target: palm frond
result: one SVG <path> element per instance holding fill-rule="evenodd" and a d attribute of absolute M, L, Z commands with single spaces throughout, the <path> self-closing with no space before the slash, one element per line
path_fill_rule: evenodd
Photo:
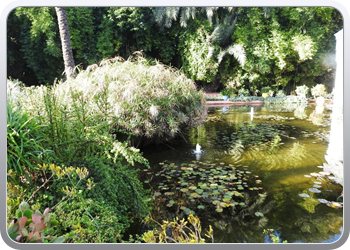
<path fill-rule="evenodd" d="M 187 27 L 187 22 L 190 18 L 195 19 L 196 13 L 196 7 L 182 7 L 180 13 L 180 25 L 183 27 Z"/>
<path fill-rule="evenodd" d="M 263 7 L 264 13 L 265 18 L 269 18 L 270 16 L 270 8 L 268 7 Z"/>
<path fill-rule="evenodd" d="M 211 26 L 212 24 L 212 18 L 214 14 L 214 11 L 218 8 L 216 7 L 207 7 L 205 8 L 207 17 L 210 23 Z"/>

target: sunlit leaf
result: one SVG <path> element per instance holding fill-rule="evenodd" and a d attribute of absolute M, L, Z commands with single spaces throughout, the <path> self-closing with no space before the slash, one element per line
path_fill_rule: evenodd
<path fill-rule="evenodd" d="M 310 198 L 310 195 L 309 195 L 305 193 L 299 193 L 299 195 L 298 193 L 299 197 L 306 198 Z"/>
<path fill-rule="evenodd" d="M 337 202 L 331 202 L 327 204 L 328 206 L 334 208 L 338 209 L 343 207 L 341 203 Z"/>
<path fill-rule="evenodd" d="M 154 195 L 156 197 L 161 195 L 161 193 L 159 192 L 155 192 Z"/>
<path fill-rule="evenodd" d="M 263 217 L 264 215 L 260 212 L 256 212 L 255 215 L 259 217 Z"/>
<path fill-rule="evenodd" d="M 315 188 L 310 188 L 308 189 L 310 192 L 317 193 L 321 193 L 321 191 Z"/>
<path fill-rule="evenodd" d="M 223 210 L 222 208 L 218 208 L 214 211 L 221 213 Z"/>

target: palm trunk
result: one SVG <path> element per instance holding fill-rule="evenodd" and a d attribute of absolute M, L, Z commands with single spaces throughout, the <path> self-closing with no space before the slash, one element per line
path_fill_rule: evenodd
<path fill-rule="evenodd" d="M 61 40 L 63 59 L 64 59 L 65 71 L 67 78 L 74 77 L 74 71 L 75 65 L 74 60 L 71 43 L 69 30 L 67 16 L 66 17 L 66 12 L 64 7 L 55 7 L 56 12 L 57 16 L 59 29 Z"/>

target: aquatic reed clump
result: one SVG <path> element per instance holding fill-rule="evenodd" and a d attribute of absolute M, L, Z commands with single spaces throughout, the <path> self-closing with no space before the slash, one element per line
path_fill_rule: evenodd
<path fill-rule="evenodd" d="M 121 129 L 141 138 L 155 139 L 157 142 L 170 139 L 178 135 L 183 127 L 196 125 L 202 122 L 204 117 L 204 93 L 197 90 L 193 81 L 189 79 L 181 72 L 155 61 L 150 62 L 141 57 L 130 59 L 123 62 L 110 60 L 105 60 L 93 70 L 81 70 L 76 78 L 54 84 L 49 91 L 56 109 L 65 111 L 66 119 L 81 119 L 78 114 L 71 113 L 78 106 L 84 110 L 84 115 L 92 116 L 94 120 L 106 121 L 116 131 Z M 25 98 L 21 98 L 21 104 L 29 113 L 38 114 L 43 117 L 49 117 L 45 112 L 45 98 L 48 88 L 42 86 L 27 88 L 22 93 Z"/>

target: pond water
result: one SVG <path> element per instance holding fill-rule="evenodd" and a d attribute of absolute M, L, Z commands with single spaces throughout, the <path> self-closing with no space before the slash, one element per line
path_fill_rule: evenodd
<path fill-rule="evenodd" d="M 281 239 L 290 242 L 300 242 L 315 243 L 336 241 L 341 235 L 343 223 L 343 210 L 341 204 L 342 187 L 332 181 L 332 175 L 323 171 L 322 167 L 325 162 L 325 156 L 328 145 L 331 109 L 326 107 L 321 115 L 315 115 L 315 106 L 285 108 L 270 106 L 211 107 L 207 109 L 207 119 L 205 123 L 184 133 L 183 138 L 175 143 L 167 143 L 144 150 L 144 156 L 150 161 L 152 169 L 139 172 L 145 188 L 152 187 L 154 198 L 153 218 L 158 221 L 165 219 L 171 220 L 176 217 L 182 218 L 193 212 L 201 219 L 203 230 L 213 226 L 215 243 L 255 243 L 270 242 L 268 236 L 263 234 L 263 229 L 272 229 Z"/>

